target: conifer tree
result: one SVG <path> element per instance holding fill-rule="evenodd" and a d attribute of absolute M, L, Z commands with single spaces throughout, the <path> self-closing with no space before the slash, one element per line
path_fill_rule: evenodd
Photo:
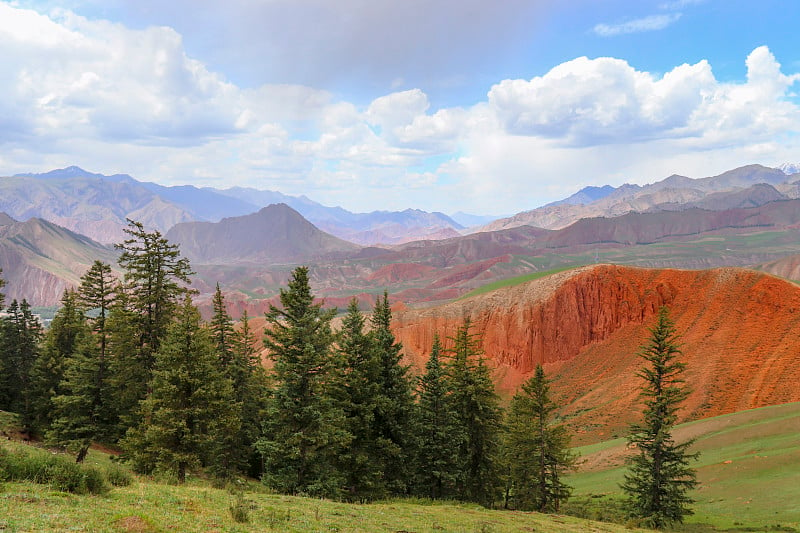
<path fill-rule="evenodd" d="M 234 330 L 231 344 L 233 359 L 247 368 L 246 379 L 240 383 L 235 379 L 233 383 L 235 400 L 241 404 L 241 429 L 239 433 L 242 442 L 246 444 L 247 455 L 246 460 L 247 472 L 253 477 L 260 477 L 263 473 L 261 458 L 255 446 L 256 442 L 262 437 L 262 421 L 266 417 L 266 413 L 271 385 L 270 380 L 262 363 L 260 355 L 256 348 L 256 338 L 250 326 L 247 312 L 245 309 L 239 321 L 239 328 Z"/>
<path fill-rule="evenodd" d="M 322 311 L 320 304 L 315 304 L 309 283 L 307 267 L 298 267 L 292 273 L 287 289 L 280 289 L 281 309 L 272 305 L 266 316 L 268 324 L 264 344 L 274 362 L 273 372 L 275 384 L 264 424 L 264 437 L 256 444 L 263 457 L 265 469 L 263 479 L 266 484 L 281 492 L 294 494 L 303 493 L 316 496 L 338 496 L 344 481 L 344 476 L 337 466 L 338 456 L 348 444 L 351 435 L 346 431 L 343 410 L 334 399 L 333 390 L 337 368 L 331 355 L 332 333 L 330 324 L 336 310 Z"/>
<path fill-rule="evenodd" d="M 30 432 L 33 425 L 34 408 L 31 386 L 31 371 L 35 362 L 39 355 L 39 344 L 42 334 L 42 326 L 33 314 L 27 301 L 23 299 L 21 303 L 13 299 L 7 310 L 7 316 L 3 317 L 1 323 L 3 332 L 0 350 L 4 372 L 0 379 L 0 409 L 12 411 L 18 413 L 24 430 Z"/>
<path fill-rule="evenodd" d="M 75 351 L 79 335 L 87 330 L 87 326 L 82 313 L 78 306 L 77 293 L 71 289 L 65 289 L 61 299 L 61 308 L 57 311 L 49 328 L 45 333 L 41 352 L 31 370 L 31 387 L 33 407 L 33 427 L 36 432 L 44 432 L 52 422 L 54 406 L 52 401 L 54 397 L 62 392 L 61 385 L 67 360 Z"/>
<path fill-rule="evenodd" d="M 419 440 L 417 448 L 415 492 L 421 496 L 436 499 L 451 498 L 455 496 L 455 484 L 458 477 L 458 450 L 465 437 L 463 429 L 457 422 L 452 403 L 453 392 L 450 381 L 441 362 L 442 348 L 438 334 L 435 334 L 425 373 L 419 380 L 418 420 L 416 430 Z"/>
<path fill-rule="evenodd" d="M 157 231 L 148 232 L 141 223 L 128 219 L 128 227 L 124 230 L 130 237 L 115 247 L 122 251 L 118 262 L 124 271 L 125 317 L 131 324 L 114 323 L 127 334 L 134 334 L 135 350 L 125 355 L 128 360 L 122 373 L 115 376 L 121 398 L 129 398 L 132 402 L 118 404 L 121 408 L 120 416 L 135 426 L 136 403 L 146 395 L 157 350 L 176 311 L 180 298 L 188 293 L 189 276 L 193 274 L 187 259 L 181 258 L 178 246 L 171 243 Z"/>
<path fill-rule="evenodd" d="M 187 295 L 184 302 L 177 310 L 177 315 L 156 355 L 150 394 L 140 403 L 141 423 L 128 431 L 121 444 L 138 471 L 145 472 L 159 471 L 175 475 L 178 482 L 183 483 L 189 471 L 205 463 L 213 465 L 214 458 L 209 456 L 215 442 L 224 435 L 239 430 L 235 413 L 237 406 L 232 404 L 232 388 L 230 382 L 220 371 L 208 330 L 200 325 L 200 315 Z"/>
<path fill-rule="evenodd" d="M 374 500 L 386 496 L 383 459 L 375 419 L 382 392 L 380 388 L 381 369 L 376 350 L 370 338 L 364 331 L 365 319 L 358 306 L 358 302 L 354 297 L 350 303 L 338 337 L 338 351 L 343 366 L 339 393 L 346 419 L 347 427 L 353 438 L 340 457 L 341 467 L 346 476 L 344 497 L 351 500 L 360 501 Z"/>
<path fill-rule="evenodd" d="M 556 405 L 550 398 L 548 381 L 541 365 L 537 365 L 535 374 L 524 383 L 512 399 L 509 410 L 504 447 L 504 459 L 508 468 L 510 495 L 516 509 L 544 512 L 558 512 L 560 503 L 569 497 L 572 489 L 563 482 L 563 475 L 575 464 L 575 457 L 570 448 L 570 438 L 564 427 L 551 424 Z"/>
<path fill-rule="evenodd" d="M 486 366 L 478 341 L 470 331 L 471 323 L 467 318 L 452 339 L 454 344 L 450 351 L 448 372 L 452 381 L 452 399 L 457 421 L 465 435 L 458 450 L 459 472 L 457 483 L 457 498 L 490 506 L 494 503 L 500 484 L 498 468 L 499 441 L 502 424 L 502 413 L 491 376 L 490 369 Z"/>
<path fill-rule="evenodd" d="M 114 423 L 113 411 L 110 407 L 111 392 L 98 345 L 87 327 L 82 330 L 76 340 L 74 350 L 66 360 L 64 378 L 60 386 L 61 393 L 53 398 L 54 413 L 52 423 L 46 435 L 47 441 L 54 445 L 61 446 L 76 454 L 76 462 L 83 462 L 92 443 L 109 441 Z"/>
<path fill-rule="evenodd" d="M 100 352 L 101 375 L 106 361 L 108 337 L 108 331 L 106 322 L 113 304 L 115 295 L 118 291 L 118 283 L 113 275 L 109 264 L 96 260 L 89 269 L 81 278 L 81 284 L 78 290 L 79 301 L 84 311 L 91 314 L 87 318 L 95 332 Z"/>
<path fill-rule="evenodd" d="M 148 384 L 146 371 L 140 365 L 139 350 L 138 315 L 130 309 L 128 296 L 125 291 L 118 291 L 115 296 L 106 321 L 107 339 L 107 359 L 109 376 L 108 380 L 114 393 L 108 406 L 111 419 L 117 421 L 111 431 L 111 440 L 116 441 L 124 435 L 128 428 L 138 424 L 138 402 L 146 396 Z"/>
<path fill-rule="evenodd" d="M 169 325 L 180 298 L 187 293 L 186 285 L 190 284 L 189 276 L 193 274 L 187 258 L 181 258 L 178 246 L 171 243 L 157 231 L 147 232 L 141 223 L 128 219 L 128 227 L 123 230 L 131 237 L 114 246 L 122 251 L 118 264 L 123 268 L 125 288 L 128 293 L 130 309 L 136 313 L 140 365 L 149 373 L 154 361 L 153 354 L 157 351 Z"/>
<path fill-rule="evenodd" d="M 387 293 L 385 290 L 383 297 L 376 300 L 371 319 L 371 329 L 369 336 L 374 347 L 380 369 L 379 382 L 380 395 L 378 399 L 375 420 L 375 430 L 377 431 L 380 461 L 384 466 L 384 478 L 390 491 L 398 494 L 407 493 L 413 470 L 411 460 L 415 455 L 412 425 L 415 407 L 412 382 L 408 366 L 402 364 L 402 345 L 397 342 L 390 328 L 392 316 Z"/>
<path fill-rule="evenodd" d="M 4 307 L 5 303 L 5 294 L 2 292 L 0 292 L 0 310 L 1 312 Z M 2 290 L 6 283 L 5 281 L 2 277 L 2 268 L 0 268 L 0 291 Z"/>
<path fill-rule="evenodd" d="M 215 465 L 211 473 L 220 478 L 226 478 L 247 472 L 251 466 L 255 440 L 259 437 L 258 424 L 265 408 L 266 384 L 263 378 L 263 370 L 254 357 L 254 342 L 246 313 L 243 318 L 242 332 L 238 336 L 234 329 L 232 320 L 226 309 L 223 295 L 218 284 L 213 300 L 214 315 L 209 325 L 211 337 L 220 371 L 230 382 L 232 387 L 231 401 L 239 408 L 234 412 L 241 430 L 223 435 L 215 444 L 213 453 Z"/>
<path fill-rule="evenodd" d="M 680 523 L 686 515 L 693 514 L 690 506 L 694 501 L 687 493 L 697 485 L 695 470 L 688 465 L 698 455 L 687 451 L 694 441 L 675 443 L 670 432 L 677 420 L 677 413 L 680 404 L 688 395 L 682 376 L 686 364 L 679 361 L 678 335 L 666 307 L 661 307 L 656 324 L 650 331 L 650 339 L 642 348 L 639 354 L 647 363 L 638 374 L 645 382 L 641 392 L 645 405 L 643 422 L 631 425 L 631 433 L 628 440 L 639 452 L 631 458 L 629 469 L 622 487 L 627 494 L 630 513 L 635 517 L 642 519 L 646 525 L 660 529 L 675 523 Z"/>

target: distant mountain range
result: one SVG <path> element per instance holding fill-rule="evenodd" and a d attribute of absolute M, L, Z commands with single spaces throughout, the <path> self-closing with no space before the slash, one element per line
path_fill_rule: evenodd
<path fill-rule="evenodd" d="M 16 208 L 9 215 L 0 213 L 0 262 L 9 297 L 26 297 L 37 305 L 54 305 L 65 287 L 74 284 L 96 257 L 115 265 L 116 251 L 77 232 L 122 236 L 121 231 L 126 215 L 163 230 L 169 241 L 177 243 L 198 272 L 193 284 L 205 295 L 218 283 L 236 293 L 239 303 L 254 302 L 253 312 L 275 295 L 294 265 L 309 265 L 315 289 L 330 302 L 344 305 L 353 294 L 368 302 L 378 283 L 406 302 L 438 301 L 456 297 L 493 280 L 550 268 L 605 261 L 652 266 L 690 267 L 764 265 L 795 253 L 800 243 L 800 175 L 796 181 L 779 170 L 751 165 L 700 181 L 676 175 L 652 185 L 586 188 L 562 202 L 517 215 L 483 231 L 461 236 L 445 215 L 414 210 L 354 214 L 340 208 L 328 208 L 303 197 L 286 197 L 318 214 L 315 225 L 285 201 L 218 221 L 197 221 L 248 205 L 238 196 L 255 198 L 258 191 L 201 189 L 141 183 L 126 175 L 100 176 L 72 167 L 43 175 L 0 178 L 0 205 Z M 361 223 L 384 235 L 392 231 L 399 241 L 413 238 L 415 228 L 432 228 L 443 223 L 436 236 L 392 245 L 363 246 L 326 232 L 325 227 L 343 228 Z M 285 195 L 260 190 L 262 200 L 278 200 Z M 554 230 L 530 224 L 547 219 Z M 49 213 L 55 223 L 37 217 L 40 212 Z M 794 271 L 786 267 L 763 267 L 775 271 Z"/>
<path fill-rule="evenodd" d="M 120 242 L 124 237 L 123 228 L 127 225 L 126 218 L 134 219 L 165 234 L 175 224 L 193 221 L 217 222 L 224 218 L 252 214 L 271 204 L 283 203 L 293 208 L 324 231 L 358 244 L 391 244 L 426 238 L 443 238 L 457 236 L 464 226 L 446 215 L 410 209 L 400 212 L 376 211 L 369 213 L 353 213 L 340 207 L 328 207 L 302 196 L 292 197 L 278 192 L 236 187 L 223 190 L 195 187 L 190 185 L 166 187 L 155 183 L 139 181 L 126 174 L 105 175 L 89 172 L 75 166 L 38 174 L 28 173 L 0 179 L 0 210 L 22 221 L 32 217 L 44 218 L 104 243 Z"/>
<path fill-rule="evenodd" d="M 548 229 L 557 229 L 565 227 L 583 218 L 600 217 L 613 217 L 633 212 L 651 212 L 663 210 L 675 210 L 699 207 L 710 209 L 723 209 L 761 205 L 770 200 L 800 198 L 800 190 L 797 183 L 800 179 L 799 175 L 788 175 L 782 170 L 756 165 L 750 165 L 725 172 L 717 176 L 697 179 L 677 175 L 673 175 L 653 184 L 645 185 L 626 184 L 619 187 L 588 187 L 564 200 L 498 220 L 470 231 L 493 231 L 527 225 Z M 768 193 L 762 184 L 772 185 L 774 193 Z"/>

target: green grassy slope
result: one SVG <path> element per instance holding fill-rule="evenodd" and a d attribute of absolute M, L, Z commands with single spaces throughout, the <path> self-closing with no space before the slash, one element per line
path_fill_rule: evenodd
<path fill-rule="evenodd" d="M 693 449 L 702 453 L 696 464 L 700 486 L 693 496 L 696 500 L 695 515 L 688 518 L 686 531 L 730 530 L 739 531 L 800 531 L 800 402 L 740 412 L 677 426 L 673 434 L 678 442 L 691 438 L 697 439 Z M 577 499 L 594 500 L 596 506 L 611 505 L 622 496 L 619 486 L 625 472 L 624 459 L 629 453 L 623 438 L 577 449 L 584 461 L 580 472 L 570 476 L 568 481 L 574 488 Z"/>
<path fill-rule="evenodd" d="M 237 491 L 215 488 L 206 480 L 193 478 L 183 486 L 161 483 L 145 478 L 136 478 L 132 485 L 113 488 L 105 495 L 79 495 L 58 491 L 46 484 L 0 481 L 0 531 L 125 531 L 148 532 L 184 531 L 198 532 L 217 531 L 235 532 L 258 531 L 302 532 L 506 532 L 532 531 L 549 532 L 622 532 L 631 530 L 618 525 L 597 523 L 566 516 L 484 509 L 476 505 L 407 500 L 399 500 L 363 505 L 346 504 L 325 500 L 269 494 L 259 482 L 252 481 L 240 486 Z M 0 450 L 47 455 L 51 452 L 14 440 L 14 416 L 0 411 Z M 86 462 L 101 469 L 110 468 L 111 462 L 108 454 L 92 449 Z M 237 522 L 233 517 L 231 507 L 245 510 L 247 522 Z"/>

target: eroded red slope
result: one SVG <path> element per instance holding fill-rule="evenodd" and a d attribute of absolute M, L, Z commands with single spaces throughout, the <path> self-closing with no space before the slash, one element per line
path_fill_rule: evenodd
<path fill-rule="evenodd" d="M 580 434 L 579 443 L 619 434 L 641 412 L 637 397 L 641 380 L 635 376 L 641 362 L 636 353 L 645 340 L 659 306 L 668 305 L 682 338 L 687 383 L 692 390 L 681 413 L 682 419 L 699 418 L 800 399 L 800 288 L 775 277 L 748 270 L 727 268 L 702 271 L 658 270 L 602 265 L 578 269 L 462 301 L 424 310 L 407 310 L 396 314 L 395 332 L 413 363 L 422 366 L 436 330 L 443 339 L 453 334 L 465 317 L 471 318 L 487 356 L 496 364 L 499 388 L 509 394 L 541 362 L 554 382 L 553 388 L 573 429 Z"/>

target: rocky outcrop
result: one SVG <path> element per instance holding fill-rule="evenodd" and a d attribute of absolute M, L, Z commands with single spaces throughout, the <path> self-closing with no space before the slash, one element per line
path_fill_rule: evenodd
<path fill-rule="evenodd" d="M 800 333 L 800 287 L 774 277 L 750 270 L 729 268 L 700 271 L 643 269 L 605 265 L 580 268 L 476 297 L 433 308 L 398 312 L 393 327 L 410 360 L 421 369 L 436 331 L 445 340 L 469 317 L 487 357 L 494 363 L 499 388 L 508 396 L 541 363 L 554 382 L 553 391 L 564 407 L 562 413 L 585 442 L 621 433 L 640 411 L 638 402 L 640 358 L 636 355 L 660 306 L 667 305 L 681 335 L 683 359 L 687 364 L 686 379 L 691 392 L 680 414 L 686 420 L 792 401 L 800 401 L 800 352 L 796 348 Z"/>

